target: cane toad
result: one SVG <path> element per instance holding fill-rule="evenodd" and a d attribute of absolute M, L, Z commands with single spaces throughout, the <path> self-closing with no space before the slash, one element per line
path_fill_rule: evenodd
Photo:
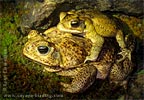
<path fill-rule="evenodd" d="M 97 62 L 95 62 L 83 63 L 83 62 L 90 51 L 91 46 L 91 42 L 84 38 L 72 36 L 66 35 L 56 29 L 57 30 L 50 29 L 43 33 L 47 36 L 43 36 L 36 31 L 35 30 L 31 31 L 29 35 L 28 36 L 28 41 L 25 45 L 23 50 L 23 54 L 27 56 L 27 57 L 44 65 L 46 65 L 45 68 L 48 72 L 56 72 L 56 74 L 63 76 L 68 76 L 73 78 L 72 82 L 71 84 L 61 83 L 62 86 L 63 84 L 63 90 L 67 92 L 74 93 L 81 92 L 87 89 L 94 82 L 96 78 L 104 79 L 109 75 L 110 80 L 114 82 L 116 81 L 123 81 L 129 74 L 132 70 L 133 69 L 133 65 L 131 61 L 127 58 L 125 58 L 122 62 L 118 63 L 114 63 L 117 59 L 117 52 L 119 52 L 118 46 L 114 39 L 110 39 L 106 38 L 103 46 L 98 58 Z M 127 42 L 126 42 L 128 46 L 131 51 L 133 50 L 133 42 Z M 59 39 L 59 38 L 58 34 L 62 34 L 62 38 Z M 129 38 L 125 40 L 129 41 Z"/>
<path fill-rule="evenodd" d="M 93 10 L 87 9 L 89 10 L 84 9 L 84 10 L 71 11 L 67 12 L 61 12 L 60 15 L 60 21 L 57 26 L 58 29 L 63 32 L 67 32 L 75 34 L 83 33 L 85 38 L 87 38 L 91 40 L 92 41 L 92 45 L 90 53 L 91 54 L 87 56 L 84 62 L 89 61 L 93 61 L 97 60 L 98 57 L 103 45 L 104 41 L 104 37 L 116 37 L 116 39 L 119 45 L 121 50 L 118 54 L 122 55 L 122 58 L 116 61 L 119 62 L 123 60 L 127 57 L 131 60 L 131 54 L 130 50 L 127 49 L 126 46 L 122 30 L 120 29 L 116 23 L 113 18 L 110 18 L 104 14 L 97 10 Z"/>
<path fill-rule="evenodd" d="M 88 51 L 87 53 L 86 50 L 89 51 L 89 50 L 91 47 L 91 41 L 86 39 L 76 37 L 74 38 L 68 35 L 62 33 L 55 29 L 55 27 L 46 31 L 42 34 L 39 34 L 38 31 L 34 30 L 30 31 L 30 32 L 28 36 L 28 41 L 25 45 L 25 46 L 23 50 L 23 54 L 30 58 L 47 66 L 60 66 L 60 67 L 65 69 L 70 68 L 72 68 L 81 63 L 83 63 L 84 60 L 86 55 L 88 55 Z M 47 35 L 49 36 L 47 36 L 43 37 L 42 35 Z M 50 35 L 47 34 L 50 33 L 52 34 L 48 34 Z M 87 48 L 82 48 L 85 47 Z M 79 41 L 76 41 L 77 40 Z"/>

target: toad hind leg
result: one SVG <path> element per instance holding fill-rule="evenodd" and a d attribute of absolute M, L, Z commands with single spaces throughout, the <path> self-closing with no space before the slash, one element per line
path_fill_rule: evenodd
<path fill-rule="evenodd" d="M 96 70 L 95 66 L 90 66 L 87 64 L 85 64 L 80 67 L 82 68 L 78 68 L 66 71 L 62 71 L 56 74 L 63 76 L 68 76 L 72 78 L 72 82 L 70 83 L 62 83 L 64 82 L 59 83 L 63 86 L 63 91 L 69 92 L 72 93 L 76 93 L 85 91 L 88 87 L 92 85 L 95 80 L 96 72 L 97 74 L 97 68 Z M 77 74 L 74 74 L 75 73 Z"/>
<path fill-rule="evenodd" d="M 95 61 L 98 57 L 101 50 L 104 42 L 104 38 L 97 34 L 96 35 L 92 37 L 88 37 L 87 35 L 87 39 L 88 38 L 92 41 L 92 45 L 90 53 L 90 55 L 86 57 L 85 61 L 83 62 L 86 63 L 88 61 Z"/>
<path fill-rule="evenodd" d="M 125 40 L 123 36 L 123 32 L 120 30 L 119 29 L 116 35 L 116 39 L 119 45 L 120 46 L 122 51 L 119 53 L 118 54 L 122 55 L 122 58 L 118 59 L 116 62 L 118 63 L 122 61 L 127 57 L 128 57 L 130 61 L 131 59 L 131 51 L 126 48 Z"/>

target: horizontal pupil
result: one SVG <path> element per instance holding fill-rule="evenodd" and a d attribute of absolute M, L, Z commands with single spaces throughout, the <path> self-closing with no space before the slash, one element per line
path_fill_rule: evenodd
<path fill-rule="evenodd" d="M 75 21 L 72 21 L 71 24 L 72 27 L 78 27 L 79 26 L 79 22 Z"/>
<path fill-rule="evenodd" d="M 49 50 L 47 46 L 40 46 L 39 45 L 38 50 L 41 54 L 46 54 Z"/>

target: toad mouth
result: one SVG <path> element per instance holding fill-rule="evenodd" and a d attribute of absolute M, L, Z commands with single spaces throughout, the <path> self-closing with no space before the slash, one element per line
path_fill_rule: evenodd
<path fill-rule="evenodd" d="M 80 33 L 78 34 L 74 33 L 70 33 L 74 36 L 85 38 L 84 37 L 85 33 Z"/>

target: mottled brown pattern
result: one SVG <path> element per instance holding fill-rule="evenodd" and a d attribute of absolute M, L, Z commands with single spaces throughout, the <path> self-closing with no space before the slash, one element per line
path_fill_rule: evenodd
<path fill-rule="evenodd" d="M 131 72 L 133 68 L 133 64 L 132 61 L 127 58 L 122 61 L 118 63 L 115 61 L 119 58 L 117 54 L 118 53 L 120 49 L 118 45 L 118 44 L 114 38 L 105 38 L 105 43 L 104 43 L 101 51 L 97 61 L 95 62 L 91 62 L 83 63 L 83 60 L 84 62 L 86 56 L 90 54 L 91 44 L 91 43 L 88 39 L 79 37 L 72 36 L 68 34 L 66 36 L 62 33 L 64 32 L 57 31 L 59 30 L 55 28 L 53 29 L 47 30 L 47 32 L 45 32 L 46 36 L 47 37 L 44 37 L 36 33 L 34 37 L 30 37 L 28 41 L 25 45 L 23 52 L 25 55 L 33 60 L 45 65 L 45 69 L 49 72 L 56 72 L 56 74 L 63 76 L 67 76 L 72 78 L 72 82 L 69 84 L 65 83 L 61 83 L 62 87 L 63 85 L 63 90 L 67 92 L 74 93 L 81 92 L 88 88 L 94 82 L 96 78 L 103 79 L 104 79 L 109 76 L 110 81 L 116 83 L 122 83 L 127 77 Z M 48 53 L 44 55 L 40 55 L 36 50 L 37 46 L 42 45 L 46 44 L 52 49 L 51 53 Z M 128 34 L 128 39 L 125 39 L 127 44 L 131 51 L 135 50 L 134 49 L 134 42 L 132 38 Z M 32 50 L 26 49 L 32 46 L 33 44 L 34 46 L 30 49 Z M 48 45 L 49 43 L 54 44 L 52 45 Z M 58 55 L 54 57 L 53 55 Z"/>

